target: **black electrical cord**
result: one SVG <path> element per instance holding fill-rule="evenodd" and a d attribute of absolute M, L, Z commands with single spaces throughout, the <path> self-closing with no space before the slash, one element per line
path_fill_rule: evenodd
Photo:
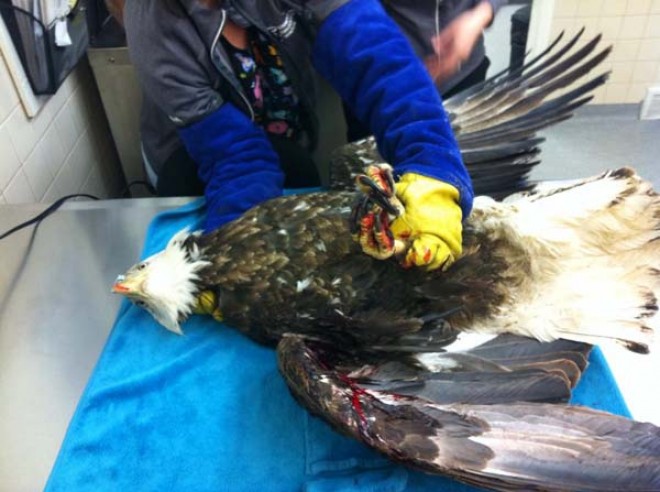
<path fill-rule="evenodd" d="M 34 224 L 38 224 L 45 218 L 57 210 L 63 203 L 72 198 L 83 197 L 89 198 L 95 200 L 99 200 L 99 198 L 95 196 L 87 194 L 74 194 L 70 195 L 67 195 L 60 198 L 53 203 L 38 215 L 14 227 L 0 235 L 0 240 L 2 240 L 14 233 L 24 228 Z"/>

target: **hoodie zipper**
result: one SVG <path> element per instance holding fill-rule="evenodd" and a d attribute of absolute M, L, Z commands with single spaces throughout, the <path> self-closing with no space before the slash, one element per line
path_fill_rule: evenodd
<path fill-rule="evenodd" d="M 245 106 L 249 112 L 251 121 L 255 122 L 255 114 L 253 109 L 242 89 L 234 77 L 228 77 L 230 83 L 239 95 Z M 223 8 L 221 21 L 210 48 L 209 53 L 211 60 L 214 60 L 214 52 L 219 42 L 227 20 L 227 13 Z M 224 60 L 222 56 L 218 56 L 219 60 L 225 68 L 228 73 L 233 74 L 233 70 L 229 64 Z"/>
<path fill-rule="evenodd" d="M 247 13 L 240 5 L 235 2 L 230 2 L 231 6 L 252 25 L 255 27 L 275 45 L 277 46 L 280 54 L 286 61 L 284 65 L 289 67 L 296 72 L 295 77 L 300 81 L 301 77 L 299 74 L 300 71 L 295 60 L 290 55 L 288 51 L 282 47 L 278 40 L 280 40 L 279 36 L 273 33 L 264 25 Z M 297 94 L 301 101 L 306 99 L 303 94 Z M 307 110 L 309 111 L 313 106 L 306 101 Z M 303 26 L 296 26 L 301 30 Z M 300 86 L 300 83 L 295 85 Z M 299 13 L 302 11 L 295 11 Z"/>

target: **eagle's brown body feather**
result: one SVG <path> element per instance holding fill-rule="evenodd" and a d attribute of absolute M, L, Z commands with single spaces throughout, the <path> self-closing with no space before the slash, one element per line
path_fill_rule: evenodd
<path fill-rule="evenodd" d="M 543 194 L 530 194 L 508 204 L 478 200 L 463 232 L 463 255 L 447 272 L 401 268 L 395 259 L 380 261 L 365 255 L 350 235 L 348 222 L 356 194 L 344 192 L 320 193 L 279 198 L 255 208 L 239 219 L 208 235 L 188 237 L 188 247 L 196 246 L 209 264 L 198 271 L 198 290 L 214 290 L 225 320 L 260 342 L 276 343 L 285 332 L 303 333 L 317 337 L 349 339 L 358 346 L 410 346 L 417 351 L 437 348 L 460 330 L 519 333 L 548 341 L 559 337 L 591 342 L 599 337 L 621 340 L 632 350 L 646 351 L 651 329 L 646 321 L 657 311 L 658 264 L 660 257 L 659 224 L 660 200 L 652 187 L 626 168 Z"/>
<path fill-rule="evenodd" d="M 514 271 L 525 272 L 525 253 L 509 254 L 517 247 L 505 238 L 494 238 L 467 225 L 464 231 L 464 257 L 454 265 L 449 273 L 402 269 L 395 260 L 379 261 L 363 254 L 348 232 L 351 207 L 355 199 L 355 193 L 339 192 L 286 197 L 265 204 L 249 212 L 239 220 L 205 236 L 192 239 L 212 264 L 198 272 L 201 290 L 215 289 L 225 321 L 260 341 L 274 343 L 286 332 L 306 333 L 323 337 L 326 331 L 330 337 L 339 330 L 359 344 L 387 344 L 404 335 L 433 327 L 445 319 L 456 329 L 464 328 L 476 317 L 488 317 L 506 299 L 509 289 L 503 287 L 521 281 L 512 277 Z M 518 269 L 510 268 L 515 262 Z"/>

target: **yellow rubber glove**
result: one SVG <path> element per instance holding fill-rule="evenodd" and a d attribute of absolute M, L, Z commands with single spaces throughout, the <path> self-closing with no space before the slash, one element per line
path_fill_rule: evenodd
<path fill-rule="evenodd" d="M 439 268 L 446 269 L 459 257 L 462 251 L 462 210 L 458 204 L 459 192 L 454 186 L 435 179 L 412 173 L 405 173 L 395 185 L 395 193 L 405 208 L 405 212 L 394 220 L 389 228 L 395 237 L 409 246 L 401 263 L 404 267 L 418 266 L 431 270 Z"/>

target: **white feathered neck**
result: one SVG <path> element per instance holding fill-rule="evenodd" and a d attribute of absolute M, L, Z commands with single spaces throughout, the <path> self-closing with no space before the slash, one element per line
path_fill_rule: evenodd
<path fill-rule="evenodd" d="M 190 247 L 185 245 L 185 241 L 192 234 L 186 229 L 177 233 L 169 242 L 164 250 L 146 259 L 143 266 L 145 278 L 142 288 L 147 309 L 165 328 L 176 333 L 181 334 L 180 322 L 190 315 L 195 304 L 198 288 L 196 282 L 199 278 L 198 272 L 211 263 L 201 258 L 202 254 L 195 244 Z"/>

